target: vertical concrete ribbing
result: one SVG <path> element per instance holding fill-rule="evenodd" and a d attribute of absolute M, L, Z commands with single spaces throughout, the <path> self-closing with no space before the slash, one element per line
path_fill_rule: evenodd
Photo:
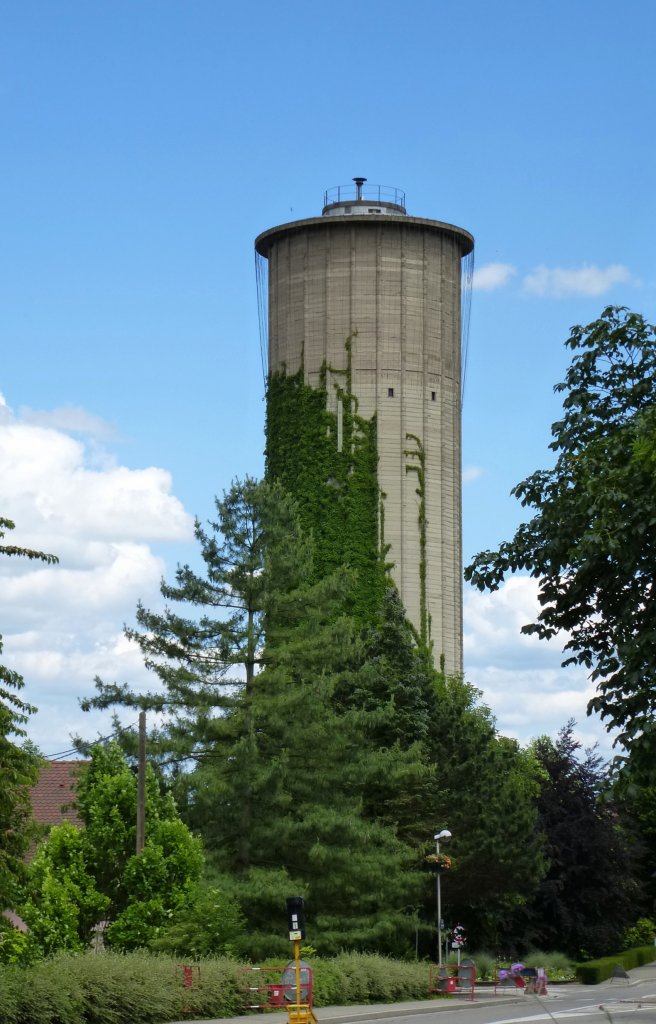
<path fill-rule="evenodd" d="M 410 618 L 419 626 L 419 544 L 417 474 L 406 472 L 407 432 L 419 436 L 426 456 L 427 596 L 436 658 L 444 652 L 448 671 L 462 670 L 460 476 L 460 259 L 471 247 L 471 238 L 459 228 L 414 218 L 379 216 L 312 219 L 274 229 L 258 239 L 258 249 L 270 260 L 270 371 L 297 372 L 304 348 L 305 380 L 316 387 L 323 364 L 345 369 L 344 341 L 354 328 L 358 331 L 353 348 L 353 387 L 362 416 L 378 415 L 379 483 L 386 496 L 385 532 L 396 579 Z"/>

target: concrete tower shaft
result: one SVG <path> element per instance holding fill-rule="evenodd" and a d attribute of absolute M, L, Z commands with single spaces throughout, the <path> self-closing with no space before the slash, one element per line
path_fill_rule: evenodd
<path fill-rule="evenodd" d="M 443 654 L 447 671 L 462 672 L 461 437 L 461 259 L 474 248 L 471 234 L 446 223 L 406 216 L 401 203 L 340 202 L 326 205 L 323 216 L 281 225 L 263 233 L 256 241 L 257 251 L 269 261 L 269 373 L 296 374 L 302 366 L 305 382 L 317 388 L 326 370 L 344 371 L 346 338 L 351 336 L 352 391 L 362 417 L 377 416 L 378 484 L 385 497 L 385 534 L 393 575 L 411 620 L 420 628 L 423 603 L 436 658 Z M 327 397 L 337 408 L 336 387 Z M 416 469 L 423 467 L 423 490 Z"/>

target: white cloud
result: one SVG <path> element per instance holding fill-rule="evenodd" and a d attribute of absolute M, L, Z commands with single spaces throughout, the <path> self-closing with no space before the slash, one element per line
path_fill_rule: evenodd
<path fill-rule="evenodd" d="M 462 475 L 463 483 L 470 483 L 480 478 L 484 474 L 484 470 L 480 467 L 476 466 L 468 466 L 463 468 Z"/>
<path fill-rule="evenodd" d="M 516 268 L 510 264 L 494 262 L 475 268 L 473 276 L 472 289 L 478 291 L 493 291 L 506 285 L 517 272 Z"/>
<path fill-rule="evenodd" d="M 535 620 L 539 612 L 537 580 L 527 577 L 511 577 L 494 593 L 484 593 L 466 588 L 464 602 L 464 651 L 467 678 L 483 692 L 483 700 L 495 715 L 500 732 L 526 743 L 538 735 L 547 734 L 553 737 L 571 717 L 577 721 L 575 734 L 585 748 L 599 742 L 601 754 L 612 757 L 612 740 L 597 717 L 587 718 L 587 704 L 595 692 L 585 670 L 577 667 L 561 668 L 565 633 L 548 642 L 521 633 L 521 626 Z"/>
<path fill-rule="evenodd" d="M 624 283 L 631 280 L 631 275 L 627 267 L 617 264 L 602 268 L 592 265 L 585 265 L 579 268 L 549 268 L 543 265 L 539 266 L 524 278 L 523 289 L 527 293 L 543 297 L 566 297 L 575 295 L 586 296 L 599 296 L 617 283 Z"/>
<path fill-rule="evenodd" d="M 94 445 L 68 435 L 46 414 L 15 415 L 0 397 L 0 479 L 2 483 L 1 515 L 16 521 L 16 530 L 4 540 L 56 553 L 61 561 L 56 567 L 19 559 L 0 558 L 0 625 L 4 644 L 3 661 L 25 676 L 25 699 L 40 708 L 29 724 L 30 735 L 48 754 L 68 747 L 72 730 L 91 735 L 95 728 L 106 729 L 108 722 L 81 714 L 77 697 L 91 693 L 94 675 L 145 687 L 148 676 L 137 648 L 121 632 L 123 622 L 133 622 L 136 603 L 141 598 L 150 608 L 159 605 L 159 582 L 166 569 L 163 559 L 150 545 L 162 542 L 186 543 L 193 539 L 193 520 L 173 494 L 170 474 L 157 467 L 134 470 L 117 464 L 110 451 L 100 458 Z M 68 429 L 81 429 L 85 422 L 97 439 L 101 429 L 91 430 L 96 420 L 79 409 Z"/>
<path fill-rule="evenodd" d="M 50 410 L 34 410 L 28 407 L 20 407 L 20 418 L 22 422 L 72 433 L 76 433 L 106 441 L 116 437 L 116 430 L 111 424 L 81 408 L 73 406 L 65 406 Z"/>

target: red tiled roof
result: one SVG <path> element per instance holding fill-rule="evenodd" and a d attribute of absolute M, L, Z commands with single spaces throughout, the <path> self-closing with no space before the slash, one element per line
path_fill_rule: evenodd
<path fill-rule="evenodd" d="M 28 933 L 30 929 L 20 916 L 13 911 L 6 908 L 1 914 L 14 928 L 23 933 Z"/>
<path fill-rule="evenodd" d="M 33 818 L 37 823 L 49 826 L 62 824 L 65 820 L 81 828 L 83 824 L 74 807 L 75 791 L 75 782 L 80 766 L 90 762 L 79 761 L 60 761 L 46 763 L 40 770 L 39 780 L 30 792 L 32 806 Z"/>

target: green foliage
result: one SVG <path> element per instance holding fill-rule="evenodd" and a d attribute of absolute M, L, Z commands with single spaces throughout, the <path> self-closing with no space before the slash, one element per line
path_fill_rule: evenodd
<path fill-rule="evenodd" d="M 437 676 L 427 745 L 436 780 L 424 799 L 423 816 L 418 821 L 424 840 L 446 824 L 454 837 L 448 851 L 455 865 L 442 879 L 443 898 L 447 913 L 447 925 L 463 924 L 471 944 L 497 947 L 502 942 L 517 907 L 530 897 L 545 872 L 542 837 L 537 826 L 536 804 L 542 773 L 532 752 L 520 749 L 516 741 L 497 735 L 490 711 L 480 703 L 480 692 L 461 679 Z M 426 917 L 435 922 L 435 882 L 429 874 L 426 879 Z M 425 854 L 434 853 L 434 845 L 426 843 Z"/>
<path fill-rule="evenodd" d="M 26 964 L 39 955 L 39 949 L 32 935 L 14 927 L 4 916 L 0 915 L 0 964 Z M 0 1021 L 3 1019 L 0 1012 Z"/>
<path fill-rule="evenodd" d="M 5 1024 L 19 1024 L 21 1003 L 23 992 L 23 972 L 13 962 L 10 966 L 6 966 L 4 961 L 0 959 L 0 1020 Z"/>
<path fill-rule="evenodd" d="M 313 540 L 303 531 L 300 511 L 278 483 L 237 485 L 222 499 L 214 534 L 201 540 L 208 578 L 204 582 L 180 569 L 178 590 L 165 593 L 192 607 L 194 614 L 149 616 L 142 649 L 164 686 L 159 695 L 160 707 L 174 708 L 174 719 L 155 738 L 161 757 L 175 762 L 172 780 L 187 822 L 201 834 L 221 891 L 240 906 L 246 922 L 245 935 L 236 948 L 254 958 L 286 954 L 281 925 L 285 897 L 294 891 L 306 896 L 308 936 L 323 956 L 347 948 L 403 955 L 414 949 L 416 928 L 422 939 L 434 928 L 434 882 L 424 863 L 437 822 L 445 819 L 458 835 L 456 865 L 448 882 L 450 911 L 462 918 L 480 940 L 498 933 L 512 908 L 532 890 L 542 873 L 540 838 L 535 829 L 536 763 L 512 742 L 497 738 L 492 720 L 473 687 L 435 673 L 426 645 L 408 622 L 396 591 L 387 585 L 365 629 L 353 614 L 354 576 L 349 568 L 318 569 Z M 228 578 L 234 582 L 236 614 L 252 624 L 257 637 L 252 676 L 241 681 L 220 674 L 220 693 L 210 680 L 210 665 L 219 673 L 243 657 L 239 630 L 230 637 L 215 620 L 230 614 L 221 604 Z M 148 938 L 141 933 L 161 913 L 153 894 L 143 893 L 142 918 L 135 909 L 124 920 L 136 941 L 188 943 L 194 912 L 181 917 L 175 905 Z M 104 687 L 96 701 L 140 703 L 144 697 Z M 300 389 L 299 402 L 314 407 L 316 395 L 297 378 L 273 383 Z M 97 822 L 125 842 L 108 806 Z M 125 946 L 128 940 L 116 923 L 108 935 Z M 122 807 L 123 793 L 117 789 L 108 804 Z M 504 821 L 504 840 L 498 840 L 498 821 Z M 317 437 L 329 437 L 325 419 Z M 212 647 L 220 633 L 224 647 Z M 210 949 L 210 935 L 198 939 Z"/>
<path fill-rule="evenodd" d="M 482 952 L 477 952 L 470 957 L 475 961 L 476 975 L 476 981 L 495 981 L 498 971 L 496 959 L 492 954 Z"/>
<path fill-rule="evenodd" d="M 405 439 L 414 443 L 414 447 L 405 450 L 404 454 L 409 461 L 406 465 L 406 473 L 415 473 L 417 478 L 417 484 L 416 493 L 419 499 L 418 518 L 420 561 L 419 566 L 420 632 L 422 642 L 429 650 L 431 646 L 431 621 L 427 603 L 427 530 L 425 474 L 425 452 L 423 444 L 417 435 L 408 433 Z"/>
<path fill-rule="evenodd" d="M 343 953 L 326 962 L 320 959 L 311 962 L 315 972 L 315 983 L 321 989 L 324 964 L 333 975 L 331 984 L 332 994 L 337 987 L 339 994 L 330 1001 L 344 1005 L 349 1004 L 386 1003 L 427 997 L 428 973 L 426 962 L 406 962 L 371 953 Z M 320 990 L 316 1000 L 316 1006 L 330 1005 L 319 1000 L 323 994 Z"/>
<path fill-rule="evenodd" d="M 552 426 L 552 450 L 558 454 L 554 468 L 535 472 L 512 490 L 523 506 L 533 509 L 536 514 L 496 551 L 481 552 L 465 570 L 465 576 L 481 589 L 496 590 L 508 572 L 526 571 L 539 580 L 541 609 L 536 622 L 523 627 L 523 631 L 548 639 L 564 629 L 568 634 L 566 664 L 584 664 L 598 688 L 587 710 L 599 712 L 609 728 L 619 728 L 619 741 L 630 755 L 632 776 L 650 784 L 656 779 L 656 693 L 653 686 L 656 643 L 656 594 L 652 586 L 656 567 L 656 508 L 653 468 L 656 455 L 656 328 L 624 308 L 608 307 L 600 319 L 584 327 L 574 327 L 566 344 L 575 354 L 564 381 L 555 388 L 565 396 L 563 418 Z"/>
<path fill-rule="evenodd" d="M 654 865 L 656 861 L 656 787 L 644 787 L 635 785 L 629 781 L 629 785 L 613 786 L 612 797 L 617 806 L 622 808 L 625 825 L 630 831 L 632 836 L 636 861 L 636 876 L 639 882 L 643 905 L 635 908 L 637 914 L 642 911 L 656 918 L 656 877 L 654 873 Z"/>
<path fill-rule="evenodd" d="M 158 936 L 151 944 L 153 949 L 195 959 L 210 956 L 237 954 L 243 944 L 244 919 L 237 901 L 221 888 L 211 887 L 199 889 L 184 906 L 180 907 L 169 925 L 162 928 Z"/>
<path fill-rule="evenodd" d="M 194 986 L 189 989 L 184 988 L 180 964 L 171 958 L 136 952 L 126 955 L 107 952 L 101 955 L 63 953 L 24 969 L 0 967 L 0 1020 L 5 1024 L 113 1024 L 119 1021 L 128 1021 L 132 1024 L 164 1024 L 169 1021 L 197 1017 L 232 1017 L 240 1010 L 238 964 L 225 959 L 203 962 L 194 973 Z"/>
<path fill-rule="evenodd" d="M 575 979 L 575 965 L 571 958 L 564 953 L 555 951 L 545 953 L 538 950 L 529 950 L 526 956 L 526 961 L 532 965 L 545 967 L 548 978 L 552 981 L 569 981 Z"/>
<path fill-rule="evenodd" d="M 398 838 L 394 827 L 362 817 L 362 801 L 372 772 L 378 771 L 377 758 L 366 743 L 368 718 L 360 708 L 335 710 L 335 694 L 357 649 L 349 620 L 336 617 L 323 580 L 304 590 L 295 625 L 289 621 L 284 633 L 270 632 L 266 657 L 272 659 L 257 679 L 250 699 L 243 708 L 243 732 L 251 731 L 247 765 L 251 810 L 249 833 L 248 864 L 244 862 L 242 837 L 234 828 L 235 786 L 244 788 L 237 757 L 229 756 L 220 775 L 217 809 L 225 828 L 225 840 L 215 855 L 222 870 L 238 875 L 240 902 L 249 923 L 249 943 L 261 934 L 278 935 L 284 898 L 291 891 L 307 892 L 307 919 L 313 943 L 325 954 L 345 946 L 365 948 L 394 948 L 403 939 L 404 917 L 402 910 L 418 880 L 412 873 L 412 853 Z M 269 902 L 269 882 L 275 883 L 276 902 Z"/>
<path fill-rule="evenodd" d="M 193 965 L 193 986 L 184 989 L 181 965 L 175 958 L 141 952 L 122 954 L 107 952 L 103 954 L 60 954 L 27 968 L 0 966 L 0 1021 L 4 1024 L 112 1024 L 128 1020 L 133 1024 L 164 1024 L 172 1020 L 190 1019 L 233 1018 L 242 1012 L 244 977 L 239 962 L 229 958 L 203 959 Z M 319 1008 L 336 1004 L 379 1003 L 424 998 L 427 994 L 428 971 L 426 963 L 394 961 L 383 956 L 351 953 L 342 954 L 331 960 L 313 957 L 315 1005 Z M 290 946 L 287 941 L 281 963 L 290 960 Z"/>
<path fill-rule="evenodd" d="M 34 940 L 43 954 L 48 955 L 60 949 L 83 950 L 89 943 L 94 926 L 108 910 L 109 898 L 98 891 L 88 865 L 86 837 L 80 829 L 66 823 L 52 828 L 46 841 L 41 844 L 30 866 L 27 887 L 27 899 L 21 907 L 21 914 L 30 928 Z"/>
<path fill-rule="evenodd" d="M 576 968 L 576 976 L 578 981 L 584 984 L 598 984 L 611 977 L 616 966 L 621 966 L 627 971 L 648 963 L 652 963 L 656 958 L 656 948 L 652 945 L 626 951 L 610 956 L 580 964 Z"/>
<path fill-rule="evenodd" d="M 296 500 L 304 532 L 313 537 L 315 545 L 314 573 L 320 578 L 345 565 L 356 572 L 352 612 L 359 624 L 374 622 L 380 608 L 386 583 L 386 567 L 379 525 L 380 494 L 377 473 L 377 433 L 375 417 L 367 420 L 357 414 L 357 400 L 351 390 L 351 348 L 357 332 L 346 340 L 346 370 L 326 367 L 316 388 L 305 383 L 303 368 L 293 375 L 277 373 L 270 376 L 267 388 L 266 473 L 267 480 L 278 480 Z M 332 408 L 342 409 L 339 416 Z"/>
<path fill-rule="evenodd" d="M 533 898 L 518 917 L 526 934 L 534 941 L 552 947 L 558 944 L 572 956 L 579 957 L 583 949 L 597 955 L 620 945 L 627 924 L 633 920 L 639 893 L 633 877 L 633 857 L 627 835 L 619 825 L 617 811 L 611 802 L 599 802 L 598 796 L 605 778 L 602 761 L 592 750 L 579 760 L 580 745 L 573 737 L 574 722 L 570 722 L 561 730 L 557 742 L 543 736 L 533 744 L 533 751 L 544 771 L 544 779 L 538 800 L 539 828 L 544 835 L 548 869 Z M 604 900 L 599 900 L 599 892 L 604 892 Z"/>
<path fill-rule="evenodd" d="M 357 947 L 393 950 L 406 943 L 410 925 L 406 907 L 417 899 L 422 877 L 413 871 L 414 852 L 398 837 L 395 821 L 381 821 L 366 813 L 365 802 L 374 778 L 397 775 L 416 756 L 397 745 L 380 752 L 375 737 L 383 716 L 391 723 L 393 708 L 364 708 L 347 697 L 365 658 L 359 631 L 352 615 L 353 575 L 345 569 L 316 573 L 312 541 L 303 534 L 296 507 L 279 483 L 236 485 L 221 503 L 216 537 L 202 539 L 209 584 L 180 570 L 178 591 L 167 588 L 167 596 L 201 607 L 201 617 L 183 619 L 169 610 L 163 617 L 150 616 L 140 643 L 167 689 L 160 698 L 163 705 L 176 707 L 176 721 L 161 731 L 158 743 L 179 758 L 193 752 L 197 765 L 180 781 L 184 787 L 186 819 L 201 831 L 216 871 L 233 879 L 233 889 L 248 923 L 248 953 L 255 955 L 280 941 L 280 922 L 285 897 L 290 891 L 307 892 L 313 940 L 323 953 L 337 950 L 347 942 Z M 215 658 L 205 639 L 223 637 L 215 659 L 219 671 L 242 651 L 215 621 L 225 596 L 226 580 L 234 587 L 233 604 L 257 637 L 251 678 L 232 686 L 228 701 L 213 703 L 215 695 L 204 671 L 196 675 L 197 652 L 205 665 Z M 104 690 L 99 701 L 123 700 L 122 692 Z M 111 940 L 119 934 L 119 917 L 108 933 Z M 157 907 L 149 902 L 143 912 L 157 914 Z M 141 922 L 131 918 L 135 939 Z M 185 671 L 185 688 L 180 685 L 181 665 Z M 183 746 L 185 729 L 192 745 Z M 122 803 L 119 791 L 112 803 Z"/>
<path fill-rule="evenodd" d="M 156 675 L 161 685 L 149 693 L 133 693 L 128 686 L 96 680 L 96 695 L 82 702 L 83 710 L 119 705 L 166 711 L 166 726 L 149 737 L 150 758 L 162 756 L 167 765 L 179 763 L 190 757 L 202 758 L 206 750 L 220 743 L 241 689 L 250 687 L 260 659 L 264 631 L 263 604 L 267 582 L 265 556 L 269 504 L 275 504 L 289 520 L 290 503 L 283 498 L 281 491 L 249 479 L 235 482 L 222 498 L 215 498 L 216 518 L 206 531 L 197 521 L 195 531 L 205 569 L 201 576 L 187 565 L 177 567 L 174 585 L 163 582 L 160 591 L 169 604 L 161 615 L 138 605 L 137 614 L 138 629 L 126 629 L 126 635 L 140 646 L 146 666 Z"/>
<path fill-rule="evenodd" d="M 638 919 L 635 925 L 627 929 L 624 935 L 623 942 L 623 948 L 628 950 L 636 947 L 645 946 L 649 944 L 653 945 L 656 938 L 656 924 L 651 918 L 643 917 Z"/>
<path fill-rule="evenodd" d="M 12 739 L 23 737 L 25 733 L 23 726 L 35 708 L 21 699 L 16 692 L 23 688 L 24 680 L 20 674 L 0 663 L 0 773 L 2 780 L 0 787 L 0 907 L 13 906 L 17 898 L 18 886 L 24 875 L 23 857 L 34 835 L 31 819 L 29 788 L 37 781 L 39 759 L 29 745 L 19 746 Z M 0 543 L 0 555 L 21 557 L 54 565 L 58 560 L 54 555 L 14 545 Z M 15 525 L 11 520 L 0 517 L 0 541 L 5 537 L 6 532 L 14 529 Z M 0 634 L 0 655 L 3 648 Z"/>
<path fill-rule="evenodd" d="M 77 808 L 86 828 L 79 830 L 68 824 L 54 827 L 40 845 L 29 869 L 25 900 L 21 910 L 42 953 L 49 954 L 59 949 L 82 950 L 88 946 L 97 922 L 109 919 L 106 941 L 120 950 L 146 946 L 194 889 L 201 872 L 203 860 L 200 844 L 178 818 L 171 796 L 161 796 L 153 773 L 148 771 L 146 789 L 146 842 L 142 853 L 135 854 L 136 780 L 117 744 L 92 747 L 90 764 L 81 768 L 77 788 Z"/>

